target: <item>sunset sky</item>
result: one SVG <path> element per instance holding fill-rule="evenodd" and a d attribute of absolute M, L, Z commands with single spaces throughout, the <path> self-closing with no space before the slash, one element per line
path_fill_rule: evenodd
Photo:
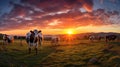
<path fill-rule="evenodd" d="M 4 33 L 14 35 L 24 35 L 31 30 L 38 29 L 42 30 L 43 34 L 65 34 L 70 30 L 75 34 L 89 32 L 116 32 L 120 33 L 120 0 L 0 0 L 0 33 Z"/>

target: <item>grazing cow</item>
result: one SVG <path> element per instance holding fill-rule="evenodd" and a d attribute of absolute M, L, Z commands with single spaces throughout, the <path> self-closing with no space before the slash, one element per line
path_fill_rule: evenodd
<path fill-rule="evenodd" d="M 89 38 L 89 39 L 92 43 L 95 39 L 95 36 L 94 35 L 90 35 Z"/>
<path fill-rule="evenodd" d="M 53 46 L 57 46 L 59 41 L 59 38 L 57 36 L 53 36 L 51 39 L 51 43 Z"/>
<path fill-rule="evenodd" d="M 105 38 L 103 36 L 95 35 L 91 35 L 90 34 L 89 39 L 91 42 L 96 41 L 100 41 Z"/>
<path fill-rule="evenodd" d="M 35 47 L 36 55 L 38 52 L 38 40 L 39 42 L 38 31 L 36 30 L 32 31 L 31 31 L 26 34 L 26 40 L 29 46 L 29 53 L 31 53 L 31 47 L 34 46 Z"/>
<path fill-rule="evenodd" d="M 115 41 L 113 40 L 117 39 L 117 36 L 115 35 L 107 35 L 106 38 L 106 42 L 111 41 Z"/>
<path fill-rule="evenodd" d="M 101 36 L 99 36 L 96 38 L 100 41 L 105 38 Z"/>
<path fill-rule="evenodd" d="M 14 42 L 14 37 L 9 35 L 4 34 L 6 35 L 3 36 L 3 40 L 4 44 L 6 44 Z"/>

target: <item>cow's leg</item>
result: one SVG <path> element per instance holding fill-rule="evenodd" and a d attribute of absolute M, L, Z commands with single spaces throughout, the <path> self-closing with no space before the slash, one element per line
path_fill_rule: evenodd
<path fill-rule="evenodd" d="M 31 52 L 31 43 L 29 43 L 29 50 L 28 48 L 29 51 L 29 55 Z"/>
<path fill-rule="evenodd" d="M 36 56 L 38 53 L 38 44 L 36 44 L 35 46 Z"/>
<path fill-rule="evenodd" d="M 38 54 L 38 49 L 36 48 L 35 47 L 36 55 Z"/>
<path fill-rule="evenodd" d="M 40 38 L 39 41 L 40 47 L 42 44 L 42 38 Z"/>
<path fill-rule="evenodd" d="M 31 52 L 31 48 L 29 48 L 29 55 Z"/>
<path fill-rule="evenodd" d="M 4 39 L 3 41 L 3 45 L 6 45 L 6 41 Z"/>
<path fill-rule="evenodd" d="M 39 42 L 40 48 L 41 50 L 42 48 L 42 40 L 41 38 Z"/>
<path fill-rule="evenodd" d="M 8 41 L 6 39 L 4 42 L 4 45 L 8 45 Z"/>
<path fill-rule="evenodd" d="M 107 37 L 106 40 L 107 43 L 109 41 Z"/>
<path fill-rule="evenodd" d="M 8 39 L 6 42 L 6 45 L 9 45 Z"/>

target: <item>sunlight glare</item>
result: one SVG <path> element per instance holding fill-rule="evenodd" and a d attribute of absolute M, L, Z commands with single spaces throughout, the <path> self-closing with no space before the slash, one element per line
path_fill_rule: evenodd
<path fill-rule="evenodd" d="M 74 31 L 72 29 L 68 29 L 67 32 L 67 34 L 74 34 Z"/>

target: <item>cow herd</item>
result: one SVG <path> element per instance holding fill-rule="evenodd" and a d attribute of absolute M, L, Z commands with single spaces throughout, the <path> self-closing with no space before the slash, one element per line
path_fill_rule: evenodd
<path fill-rule="evenodd" d="M 37 29 L 33 30 L 30 30 L 26 35 L 26 42 L 28 45 L 28 50 L 30 54 L 31 52 L 32 47 L 34 47 L 36 54 L 38 54 L 38 46 L 42 46 L 42 42 L 43 38 L 42 31 L 40 30 L 35 30 Z M 102 40 L 106 41 L 106 42 L 118 40 L 116 39 L 120 38 L 116 35 L 107 35 L 103 37 L 104 36 L 100 36 L 90 35 L 88 37 L 88 41 L 89 39 L 92 43 L 93 42 L 97 40 L 99 41 Z M 5 44 L 12 43 L 14 41 L 14 37 L 10 35 L 6 35 L 6 33 L 3 37 L 3 43 Z M 54 46 L 58 45 L 58 41 L 59 42 L 61 38 L 57 36 L 52 36 L 51 39 L 51 44 Z"/>
<path fill-rule="evenodd" d="M 92 42 L 96 40 L 100 41 L 101 40 L 103 39 L 107 42 L 112 41 L 114 41 L 120 38 L 116 35 L 110 35 L 102 36 L 98 36 L 90 35 L 89 38 L 90 41 Z"/>

